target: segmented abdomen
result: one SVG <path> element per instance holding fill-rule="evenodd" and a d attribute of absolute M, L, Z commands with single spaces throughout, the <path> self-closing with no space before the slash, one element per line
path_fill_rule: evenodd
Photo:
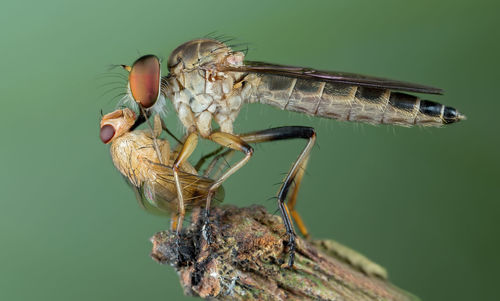
<path fill-rule="evenodd" d="M 252 81 L 254 86 L 248 102 L 258 102 L 271 105 L 286 110 L 300 112 L 310 115 L 349 121 L 365 122 L 375 124 L 392 124 L 406 126 L 418 125 L 427 126 L 438 126 L 459 121 L 465 117 L 455 109 L 429 100 L 422 100 L 415 96 L 390 90 L 355 86 L 337 83 L 308 80 L 265 74 L 267 75 L 257 75 L 256 79 Z"/>

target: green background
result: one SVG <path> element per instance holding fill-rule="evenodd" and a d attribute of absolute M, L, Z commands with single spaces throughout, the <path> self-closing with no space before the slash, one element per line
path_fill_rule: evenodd
<path fill-rule="evenodd" d="M 438 129 L 373 126 L 311 118 L 261 105 L 250 105 L 243 109 L 235 127 L 236 133 L 283 125 L 311 125 L 317 129 L 319 146 L 314 149 L 297 205 L 314 237 L 330 237 L 358 250 L 388 269 L 392 282 L 426 300 L 493 300 L 498 298 L 500 227 L 499 176 L 498 91 L 500 8 L 494 1 L 287 1 L 158 1 L 3 1 L 0 10 L 0 85 L 1 97 L 0 188 L 0 300 L 174 300 L 184 298 L 173 268 L 151 261 L 149 236 L 168 227 L 168 220 L 146 214 L 137 205 L 134 196 L 112 165 L 108 148 L 98 138 L 100 111 L 109 112 L 114 108 L 119 89 L 103 95 L 109 88 L 125 86 L 125 82 L 100 75 L 122 71 L 108 68 L 110 64 L 132 63 L 140 54 L 154 53 L 164 58 L 179 44 L 215 31 L 249 44 L 249 59 L 376 75 L 444 87 L 446 94 L 430 98 L 457 108 L 468 116 L 468 121 Z M 303 140 L 259 145 L 252 161 L 226 183 L 227 202 L 243 206 L 260 203 L 274 213 L 277 204 L 266 200 L 275 194 L 278 182 L 304 144 Z M 167 122 L 178 134 L 181 129 L 173 112 Z M 201 144 L 206 151 L 212 147 L 209 143 Z"/>

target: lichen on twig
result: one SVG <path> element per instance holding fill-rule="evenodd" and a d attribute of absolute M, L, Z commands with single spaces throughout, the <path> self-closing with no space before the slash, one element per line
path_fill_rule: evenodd
<path fill-rule="evenodd" d="M 186 294 L 205 298 L 221 300 L 416 300 L 414 296 L 395 287 L 387 281 L 385 270 L 362 255 L 348 248 L 330 240 L 319 240 L 311 242 L 298 238 L 295 264 L 293 269 L 283 267 L 288 258 L 286 236 L 280 217 L 268 214 L 262 206 L 252 206 L 248 208 L 237 208 L 233 206 L 224 206 L 211 209 L 209 228 L 205 229 L 199 209 L 193 212 L 191 224 L 179 236 L 169 231 L 158 232 L 152 239 L 153 245 L 152 257 L 159 262 L 172 265 L 177 271 Z M 206 235 L 210 237 L 210 243 L 207 243 Z"/>

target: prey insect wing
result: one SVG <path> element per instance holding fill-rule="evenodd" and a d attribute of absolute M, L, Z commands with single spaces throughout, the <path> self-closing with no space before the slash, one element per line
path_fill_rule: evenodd
<path fill-rule="evenodd" d="M 175 188 L 175 181 L 172 167 L 160 163 L 148 162 L 147 168 L 156 174 L 156 178 L 145 182 L 143 186 L 143 193 L 145 197 L 149 202 L 161 207 L 165 207 L 165 203 L 170 203 L 170 199 L 175 199 L 177 195 Z M 203 206 L 205 202 L 209 189 L 213 184 L 215 180 L 183 171 L 179 171 L 179 179 L 182 187 L 183 195 L 185 195 L 185 207 L 188 210 L 194 207 Z M 215 199 L 221 199 L 220 195 Z"/>
<path fill-rule="evenodd" d="M 171 166 L 160 164 L 155 164 L 155 172 L 158 178 L 155 180 L 149 180 L 144 182 L 139 186 L 134 186 L 125 176 L 124 178 L 133 191 L 137 201 L 141 208 L 149 213 L 157 215 L 165 215 L 170 216 L 172 211 L 175 210 L 172 201 L 176 199 L 177 195 L 175 189 L 175 183 Z M 188 211 L 195 207 L 199 207 L 204 206 L 208 190 L 214 181 L 212 179 L 181 171 L 179 176 L 183 189 L 183 194 L 189 197 L 185 197 L 185 209 Z M 215 205 L 219 203 L 224 199 L 223 187 L 214 198 Z"/>

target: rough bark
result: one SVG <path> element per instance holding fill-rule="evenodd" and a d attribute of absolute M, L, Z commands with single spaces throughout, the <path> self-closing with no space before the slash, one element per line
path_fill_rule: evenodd
<path fill-rule="evenodd" d="M 179 236 L 169 231 L 158 232 L 152 239 L 153 245 L 152 257 L 160 263 L 172 265 L 177 271 L 186 294 L 209 299 L 226 300 L 416 300 L 414 296 L 395 287 L 387 281 L 385 270 L 362 255 L 331 240 L 307 241 L 298 237 L 295 265 L 293 269 L 285 267 L 288 257 L 287 239 L 280 217 L 268 214 L 262 206 L 254 206 L 247 208 L 237 208 L 233 206 L 223 206 L 211 210 L 209 228 L 205 227 L 199 210 L 193 212 L 191 224 Z"/>

